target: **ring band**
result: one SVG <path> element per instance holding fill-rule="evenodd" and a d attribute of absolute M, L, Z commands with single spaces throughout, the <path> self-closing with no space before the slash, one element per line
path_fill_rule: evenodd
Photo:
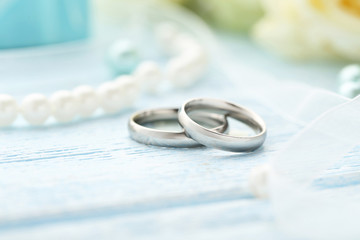
<path fill-rule="evenodd" d="M 238 105 L 217 99 L 205 98 L 199 98 L 187 101 L 181 108 L 178 116 L 180 124 L 185 130 L 188 135 L 196 141 L 206 146 L 228 151 L 237 152 L 248 152 L 253 151 L 260 147 L 265 140 L 267 131 L 265 123 L 260 116 L 248 109 Z M 241 137 L 229 135 L 213 131 L 213 130 L 200 125 L 193 120 L 189 115 L 190 112 L 200 112 L 196 110 L 205 110 L 225 115 L 231 117 L 244 123 L 253 129 L 257 134 L 253 136 L 241 136 Z"/>
<path fill-rule="evenodd" d="M 136 113 L 132 115 L 128 123 L 128 128 L 132 139 L 143 144 L 159 146 L 172 147 L 181 147 L 186 148 L 203 146 L 187 136 L 184 130 L 176 131 L 165 131 L 147 127 L 143 124 L 164 120 L 174 120 L 178 121 L 178 108 L 161 108 L 159 109 L 153 109 L 136 112 Z M 193 119 L 201 123 L 205 123 L 215 127 L 211 129 L 215 132 L 224 132 L 227 130 L 228 124 L 226 117 L 222 115 L 205 113 L 198 112 L 192 115 Z"/>

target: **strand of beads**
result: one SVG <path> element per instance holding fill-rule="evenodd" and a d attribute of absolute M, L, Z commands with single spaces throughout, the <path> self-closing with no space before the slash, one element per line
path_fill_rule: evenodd
<path fill-rule="evenodd" d="M 349 98 L 353 98 L 360 94 L 360 65 L 354 64 L 352 64 L 345 67 L 340 71 L 338 76 L 339 82 L 339 93 L 344 96 Z"/>
<path fill-rule="evenodd" d="M 172 24 L 166 23 L 158 26 L 156 30 L 156 35 L 160 44 L 171 57 L 162 69 L 156 62 L 146 61 L 139 64 L 132 75 L 123 75 L 112 81 L 106 82 L 96 88 L 87 85 L 79 86 L 71 91 L 67 90 L 60 90 L 55 92 L 48 98 L 42 94 L 36 93 L 30 94 L 24 98 L 22 102 L 18 104 L 14 97 L 6 94 L 0 94 L 0 127 L 10 126 L 20 114 L 29 124 L 37 126 L 42 125 L 51 117 L 54 117 L 57 121 L 63 123 L 72 121 L 76 117 L 86 118 L 92 116 L 97 109 L 102 108 L 104 113 L 111 114 L 116 113 L 132 105 L 143 91 L 152 93 L 156 92 L 163 80 L 169 81 L 174 87 L 188 87 L 201 77 L 207 65 L 207 58 L 205 50 L 202 46 L 195 38 L 188 34 L 179 32 L 177 28 Z"/>

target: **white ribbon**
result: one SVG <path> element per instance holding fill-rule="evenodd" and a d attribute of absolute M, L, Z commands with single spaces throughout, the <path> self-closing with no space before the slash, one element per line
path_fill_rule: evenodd
<path fill-rule="evenodd" d="M 277 223 L 281 231 L 291 236 L 309 239 L 360 239 L 360 197 L 359 192 L 360 186 L 356 185 L 344 186 L 327 190 L 317 186 L 314 181 L 320 177 L 330 168 L 340 161 L 347 161 L 342 158 L 360 142 L 360 97 L 339 105 L 322 114 L 297 135 L 280 154 L 271 161 L 272 171 L 270 171 L 269 182 L 269 193 Z M 349 173 L 340 174 L 336 179 L 340 180 L 348 177 L 360 176 L 360 172 L 355 170 Z"/>

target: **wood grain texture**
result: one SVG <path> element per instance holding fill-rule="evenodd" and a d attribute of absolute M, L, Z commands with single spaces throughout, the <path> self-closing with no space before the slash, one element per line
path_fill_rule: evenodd
<path fill-rule="evenodd" d="M 275 155 L 293 135 L 304 127 L 270 108 L 256 96 L 240 96 L 239 89 L 215 66 L 204 79 L 191 89 L 168 93 L 154 97 L 146 97 L 140 100 L 135 108 L 110 117 L 97 117 L 83 122 L 79 121 L 70 124 L 40 128 L 24 127 L 20 120 L 17 127 L 0 130 L 0 239 L 193 239 L 286 239 L 276 229 L 269 201 L 254 199 L 247 188 L 247 179 L 250 171 L 253 167 L 265 162 Z M 189 98 L 201 96 L 222 98 L 249 107 L 261 115 L 267 123 L 269 131 L 268 137 L 263 147 L 257 152 L 250 154 L 234 154 L 206 148 L 186 149 L 175 149 L 147 146 L 134 142 L 128 137 L 127 126 L 127 119 L 133 111 L 149 107 L 180 106 L 183 101 Z M 333 187 L 359 183 L 357 159 L 359 148 L 349 154 L 347 163 L 336 166 L 316 182 L 317 186 L 329 189 Z M 20 96 L 28 90 L 23 86 L 16 94 Z M 20 83 L 16 83 L 6 89 L 17 88 Z M 89 57 L 85 55 L 82 60 L 84 65 Z M 44 87 L 45 91 L 52 91 L 50 87 Z M 94 60 L 93 65 L 99 64 Z"/>
<path fill-rule="evenodd" d="M 247 188 L 247 176 L 253 167 L 263 162 L 295 133 L 301 126 L 290 123 L 253 99 L 242 99 L 232 88 L 232 84 L 227 80 L 217 81 L 222 76 L 214 70 L 202 82 L 189 90 L 169 93 L 164 96 L 142 99 L 136 109 L 150 107 L 179 106 L 186 99 L 200 96 L 224 98 L 244 105 L 259 113 L 266 121 L 270 129 L 268 138 L 263 148 L 252 154 L 234 154 L 206 148 L 188 149 L 175 149 L 147 146 L 134 142 L 128 137 L 127 124 L 128 117 L 135 109 L 131 109 L 116 116 L 92 119 L 88 121 L 40 129 L 21 127 L 0 131 L 0 144 L 2 148 L 0 159 L 0 230 L 9 238 L 28 236 L 38 237 L 44 234 L 45 238 L 66 237 L 61 233 L 74 234 L 80 238 L 113 237 L 122 233 L 129 238 L 142 237 L 167 238 L 182 233 L 195 236 L 211 236 L 211 229 L 218 234 L 228 233 L 240 236 L 248 231 L 268 230 L 268 223 L 271 218 L 267 203 L 253 199 Z M 237 230 L 237 226 L 247 226 L 243 232 Z"/>

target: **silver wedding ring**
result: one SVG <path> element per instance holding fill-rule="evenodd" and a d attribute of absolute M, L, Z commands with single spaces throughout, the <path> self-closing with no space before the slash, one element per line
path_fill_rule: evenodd
<path fill-rule="evenodd" d="M 266 132 L 267 132 L 265 123 L 262 118 L 252 111 L 244 107 L 228 102 L 216 99 L 206 98 L 199 98 L 190 100 L 183 104 L 178 114 L 178 118 L 180 123 L 191 138 L 208 147 L 211 147 L 227 151 L 238 152 L 248 152 L 256 150 L 264 143 L 266 136 Z M 231 117 L 244 123 L 253 129 L 256 134 L 252 136 L 234 136 L 213 131 L 213 130 L 200 125 L 193 120 L 188 113 L 197 112 L 199 111 L 209 111 Z"/>
<path fill-rule="evenodd" d="M 218 99 L 204 98 L 192 99 L 184 103 L 180 109 L 174 108 L 151 109 L 138 112 L 132 115 L 129 121 L 128 126 L 131 138 L 136 141 L 144 144 L 169 147 L 190 147 L 205 146 L 232 152 L 248 152 L 253 151 L 261 147 L 265 140 L 267 131 L 265 123 L 261 117 L 252 111 L 242 106 Z M 228 116 L 247 125 L 254 131 L 254 135 L 248 136 L 238 136 L 227 134 L 228 124 Z M 147 126 L 153 122 L 171 120 L 175 121 L 181 125 L 182 129 L 178 131 L 174 131 L 162 130 Z"/>
<path fill-rule="evenodd" d="M 177 131 L 161 130 L 146 126 L 146 125 L 160 121 L 169 121 L 173 120 L 178 121 L 178 108 L 160 108 L 158 109 L 151 109 L 137 112 L 131 116 L 128 125 L 129 132 L 132 139 L 143 144 L 159 146 L 172 147 L 179 147 L 186 148 L 203 146 L 187 136 L 184 129 Z M 199 112 L 193 114 L 192 117 L 198 124 L 209 126 L 215 132 L 225 132 L 229 126 L 225 116 L 217 114 Z"/>

